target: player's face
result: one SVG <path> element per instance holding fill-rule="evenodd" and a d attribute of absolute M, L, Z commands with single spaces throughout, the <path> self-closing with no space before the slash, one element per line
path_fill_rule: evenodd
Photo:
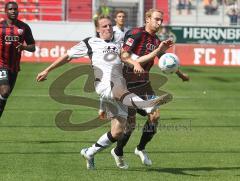
<path fill-rule="evenodd" d="M 146 27 L 147 25 L 149 29 L 153 32 L 157 32 L 159 29 L 162 23 L 163 19 L 163 14 L 159 12 L 153 12 L 151 17 L 146 19 Z"/>
<path fill-rule="evenodd" d="M 100 19 L 99 22 L 99 27 L 97 28 L 97 32 L 98 32 L 101 39 L 107 40 L 111 40 L 111 39 L 113 35 L 113 30 L 111 21 L 108 19 Z"/>
<path fill-rule="evenodd" d="M 17 19 L 18 15 L 19 11 L 18 13 L 18 8 L 16 4 L 9 4 L 5 10 L 6 14 L 8 19 L 13 20 Z"/>
<path fill-rule="evenodd" d="M 124 13 L 118 13 L 115 19 L 116 25 L 120 26 L 124 26 L 125 22 L 125 18 L 126 18 Z"/>

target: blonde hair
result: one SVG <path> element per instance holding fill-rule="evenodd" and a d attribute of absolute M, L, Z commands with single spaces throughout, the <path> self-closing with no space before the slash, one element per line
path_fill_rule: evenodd
<path fill-rule="evenodd" d="M 94 20 L 94 24 L 97 29 L 99 26 L 99 21 L 102 19 L 110 19 L 108 20 L 112 21 L 110 16 L 106 15 L 100 15 Z"/>
<path fill-rule="evenodd" d="M 145 21 L 147 18 L 151 18 L 151 17 L 154 12 L 158 12 L 162 14 L 163 15 L 164 14 L 163 11 L 162 11 L 158 9 L 150 9 L 146 11 L 145 16 Z"/>

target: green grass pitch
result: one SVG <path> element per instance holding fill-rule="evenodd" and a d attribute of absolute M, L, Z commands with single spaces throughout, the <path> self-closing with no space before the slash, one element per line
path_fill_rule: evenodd
<path fill-rule="evenodd" d="M 174 75 L 167 76 L 169 81 L 160 88 L 173 94 L 174 98 L 171 102 L 161 107 L 161 121 L 154 139 L 148 144 L 147 150 L 153 162 L 152 167 L 144 167 L 133 153 L 141 134 L 141 127 L 145 119 L 138 116 L 138 125 L 125 149 L 125 158 L 129 165 L 129 170 L 120 170 L 116 167 L 113 159 L 110 154 L 111 147 L 95 156 L 96 170 L 88 171 L 85 167 L 85 162 L 79 153 L 81 148 L 92 145 L 103 133 L 109 130 L 109 123 L 88 131 L 74 130 L 74 126 L 93 119 L 97 116 L 97 109 L 93 107 L 87 107 L 83 105 L 64 104 L 65 98 L 62 103 L 52 99 L 49 95 L 49 88 L 53 81 L 63 73 L 80 65 L 76 64 L 68 64 L 51 73 L 46 82 L 36 83 L 35 78 L 37 73 L 49 64 L 22 63 L 22 70 L 19 75 L 16 86 L 8 102 L 4 113 L 0 121 L 0 180 L 9 181 L 58 180 L 62 181 L 83 180 L 104 180 L 142 180 L 185 180 L 240 180 L 240 106 L 240 68 L 208 67 L 182 67 L 183 71 L 189 74 L 191 81 L 187 83 L 183 82 Z M 64 91 L 65 95 L 81 96 L 92 99 L 98 98 L 95 93 L 83 91 L 83 85 L 86 80 L 86 76 L 82 76 L 69 84 Z M 55 118 L 58 113 L 65 110 L 72 110 L 71 121 L 72 125 L 66 130 L 56 125 Z M 156 67 L 151 72 L 160 73 Z M 73 97 L 72 101 L 78 100 L 78 97 Z"/>

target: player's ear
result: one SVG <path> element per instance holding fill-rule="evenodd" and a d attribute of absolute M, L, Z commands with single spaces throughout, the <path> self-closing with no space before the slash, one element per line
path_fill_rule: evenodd
<path fill-rule="evenodd" d="M 145 22 L 148 23 L 149 23 L 150 18 L 148 17 L 146 17 Z"/>

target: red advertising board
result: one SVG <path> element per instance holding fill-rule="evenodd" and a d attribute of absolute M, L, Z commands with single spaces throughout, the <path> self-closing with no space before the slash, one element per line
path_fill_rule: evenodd
<path fill-rule="evenodd" d="M 240 66 L 240 45 L 219 45 L 197 44 L 177 44 L 169 51 L 178 55 L 179 59 L 180 59 L 181 65 L 186 65 L 207 66 Z M 33 53 L 27 52 L 23 52 L 22 61 L 25 62 L 51 62 L 55 60 L 59 57 L 66 53 L 68 49 L 79 42 L 46 41 L 36 42 L 36 51 Z M 85 57 L 81 58 L 71 61 L 74 62 L 89 63 L 89 58 Z"/>

